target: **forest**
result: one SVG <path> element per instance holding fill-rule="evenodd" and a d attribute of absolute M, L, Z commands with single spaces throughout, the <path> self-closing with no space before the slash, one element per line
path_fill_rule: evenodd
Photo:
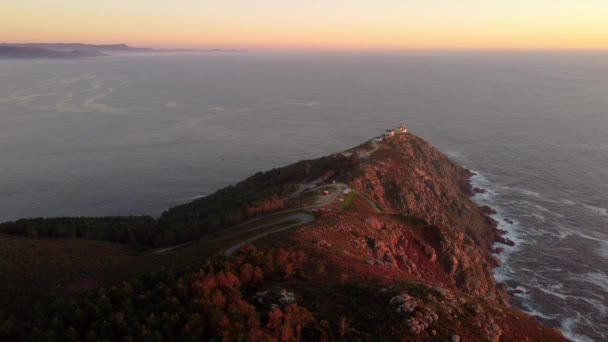
<path fill-rule="evenodd" d="M 38 305 L 32 308 L 25 308 L 29 321 L 21 321 L 20 316 L 0 311 L 0 340 L 65 341 L 178 341 L 220 340 L 267 341 L 283 341 L 300 340 L 302 336 L 315 339 L 326 333 L 315 324 L 311 312 L 291 301 L 285 301 L 276 306 L 258 300 L 254 304 L 244 300 L 244 292 L 254 292 L 266 281 L 279 281 L 306 277 L 303 268 L 306 257 L 303 252 L 289 252 L 281 248 L 273 248 L 265 252 L 248 245 L 234 259 L 210 258 L 200 269 L 177 272 L 164 270 L 108 288 L 102 288 L 84 295 L 60 298 L 47 305 Z"/>

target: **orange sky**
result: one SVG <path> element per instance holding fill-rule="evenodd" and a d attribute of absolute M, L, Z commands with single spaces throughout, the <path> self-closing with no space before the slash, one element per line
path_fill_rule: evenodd
<path fill-rule="evenodd" d="M 0 42 L 56 42 L 127 43 L 133 45 L 157 47 L 209 48 L 213 47 L 236 48 L 392 49 L 462 48 L 467 49 L 608 49 L 608 0 L 425 0 L 229 0 L 217 1 L 195 0 L 109 0 L 99 1 L 77 0 L 2 0 L 0 4 Z"/>

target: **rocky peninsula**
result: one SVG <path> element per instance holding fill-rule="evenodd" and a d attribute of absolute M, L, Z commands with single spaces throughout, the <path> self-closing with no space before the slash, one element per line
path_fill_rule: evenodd
<path fill-rule="evenodd" d="M 479 207 L 470 198 L 480 190 L 470 186 L 471 173 L 415 135 L 398 128 L 350 150 L 260 173 L 206 197 L 165 211 L 161 217 L 32 219 L 0 224 L 0 243 L 9 243 L 17 253 L 62 243 L 60 251 L 70 251 L 71 258 L 85 258 L 77 245 L 87 242 L 87 255 L 95 255 L 112 246 L 121 246 L 120 263 L 71 264 L 61 277 L 49 275 L 35 284 L 27 284 L 28 277 L 11 276 L 26 289 L 44 285 L 53 290 L 37 296 L 37 310 L 0 310 L 0 337 L 39 340 L 251 340 L 294 341 L 298 340 L 479 341 L 563 341 L 564 336 L 509 305 L 510 299 L 505 287 L 494 280 L 492 270 L 499 262 L 494 255 L 496 241 L 508 244 L 489 215 L 492 209 Z M 61 269 L 55 256 L 25 264 L 23 272 L 36 272 L 36 267 Z M 1 294 L 14 296 L 5 286 Z"/>

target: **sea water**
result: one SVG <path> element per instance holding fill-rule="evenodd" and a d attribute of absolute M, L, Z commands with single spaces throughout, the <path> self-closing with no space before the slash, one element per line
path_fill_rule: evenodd
<path fill-rule="evenodd" d="M 488 190 L 474 200 L 495 207 L 499 224 L 517 244 L 502 254 L 503 265 L 496 270 L 496 278 L 515 292 L 515 304 L 540 320 L 563 331 L 571 340 L 608 340 L 608 52 L 437 52 L 322 54 L 248 53 L 130 55 L 74 60 L 0 61 L 0 221 L 22 218 L 67 215 L 94 215 L 159 214 L 166 208 L 205 195 L 259 171 L 347 149 L 401 123 L 477 174 L 473 183 Z"/>

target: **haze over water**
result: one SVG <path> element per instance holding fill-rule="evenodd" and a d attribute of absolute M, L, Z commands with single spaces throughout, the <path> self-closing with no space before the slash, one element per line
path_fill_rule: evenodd
<path fill-rule="evenodd" d="M 502 255 L 505 263 L 495 274 L 512 289 L 519 289 L 515 304 L 577 340 L 608 340 L 608 102 L 608 53 L 432 53 L 378 54 L 230 54 L 127 56 L 61 61 L 0 61 L 0 221 L 36 216 L 158 214 L 165 208 L 205 195 L 257 172 L 304 159 L 315 158 L 354 146 L 401 122 L 469 169 L 479 172 L 474 182 L 490 191 L 476 199 L 496 207 L 501 225 L 518 244 Z"/>

